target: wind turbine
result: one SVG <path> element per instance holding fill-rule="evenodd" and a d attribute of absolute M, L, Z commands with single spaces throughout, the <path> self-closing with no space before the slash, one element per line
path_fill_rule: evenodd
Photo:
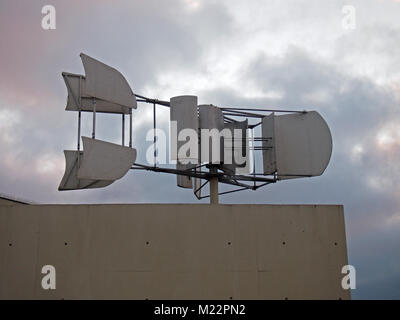
<path fill-rule="evenodd" d="M 72 190 L 105 187 L 124 176 L 129 170 L 145 170 L 173 174 L 177 175 L 177 185 L 183 188 L 192 189 L 198 199 L 210 197 L 210 203 L 217 204 L 219 195 L 246 190 L 256 190 L 269 184 L 288 179 L 311 177 L 322 175 L 329 163 L 332 151 L 332 137 L 327 123 L 317 111 L 305 111 L 253 108 L 220 107 L 213 105 L 199 105 L 197 96 L 176 96 L 167 101 L 150 98 L 134 93 L 123 75 L 115 69 L 84 54 L 80 54 L 86 75 L 62 73 L 68 92 L 66 110 L 78 112 L 78 133 L 77 150 L 65 150 L 66 169 L 58 190 Z M 166 107 L 170 109 L 170 128 L 176 127 L 176 133 L 171 135 L 173 148 L 171 156 L 176 162 L 176 169 L 158 166 L 156 153 L 154 165 L 136 163 L 136 150 L 132 146 L 132 110 L 137 108 L 137 102 L 153 104 L 153 128 L 156 129 L 156 106 Z M 121 145 L 96 139 L 96 113 L 121 114 L 122 123 L 122 141 Z M 187 142 L 177 138 L 185 130 L 197 133 L 198 152 L 188 155 L 178 152 Z M 93 117 L 91 137 L 81 137 L 81 116 L 81 112 L 91 112 Z M 263 172 L 256 173 L 257 151 L 261 151 Z M 129 116 L 129 145 L 125 146 L 125 116 Z M 219 183 L 235 186 L 233 190 L 222 192 L 218 190 Z M 207 195 L 202 195 L 202 189 L 209 183 L 211 192 Z M 261 126 L 261 136 L 255 136 L 255 128 Z M 154 129 L 154 150 L 156 150 L 156 133 Z M 203 132 L 212 132 L 211 136 L 203 135 Z M 81 152 L 81 138 L 83 142 L 83 149 Z"/>

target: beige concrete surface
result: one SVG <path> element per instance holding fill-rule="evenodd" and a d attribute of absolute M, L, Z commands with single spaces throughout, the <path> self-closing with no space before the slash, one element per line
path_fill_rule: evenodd
<path fill-rule="evenodd" d="M 11 200 L 4 198 L 0 198 L 0 206 L 3 205 L 14 205 L 18 204 L 18 203 L 12 200 Z"/>
<path fill-rule="evenodd" d="M 343 207 L 338 205 L 222 205 L 184 204 L 135 204 L 131 205 L 52 205 L 0 206 L 0 299 L 11 299 L 207 299 L 350 299 L 350 292 L 341 289 L 342 266 L 347 264 L 347 255 Z M 44 290 L 41 286 L 42 277 L 41 270 L 44 265 L 53 265 L 56 269 L 56 290 Z"/>
<path fill-rule="evenodd" d="M 0 194 L 0 206 L 5 205 L 26 205 L 30 203 L 28 201 L 16 198 L 15 198 L 5 195 L 4 196 Z"/>

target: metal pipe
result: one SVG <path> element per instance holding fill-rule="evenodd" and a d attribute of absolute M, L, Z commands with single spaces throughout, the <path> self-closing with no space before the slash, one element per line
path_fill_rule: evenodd
<path fill-rule="evenodd" d="M 303 110 L 304 111 L 292 110 L 285 110 L 267 109 L 248 108 L 238 108 L 226 107 L 222 107 L 221 110 L 238 110 L 251 111 L 270 112 L 289 113 L 307 113 L 307 111 Z"/>
<path fill-rule="evenodd" d="M 92 134 L 92 138 L 95 139 L 95 135 L 96 123 L 96 102 L 94 97 L 93 100 L 93 121 Z"/>
<path fill-rule="evenodd" d="M 239 116 L 243 116 L 264 117 L 265 115 L 257 113 L 250 112 L 246 111 L 235 110 L 231 109 L 226 110 L 221 108 L 221 109 L 223 112 L 223 114 L 230 114 L 232 115 L 237 114 Z M 235 114 L 232 114 L 233 113 Z"/>
<path fill-rule="evenodd" d="M 81 127 L 81 80 L 82 78 L 83 77 L 79 76 L 79 97 L 78 102 L 79 100 L 78 109 L 79 109 L 78 116 L 78 139 L 77 143 L 78 157 L 78 168 L 79 166 L 79 158 L 80 152 L 79 154 L 80 149 L 80 145 Z M 76 100 L 75 101 L 76 103 Z"/>
<path fill-rule="evenodd" d="M 195 194 L 203 188 L 208 182 L 209 181 L 205 181 L 200 187 L 194 190 L 194 194 Z M 201 199 L 201 198 L 202 197 L 198 198 Z"/>
<path fill-rule="evenodd" d="M 156 167 L 157 154 L 156 143 L 156 105 L 157 104 L 153 103 L 153 127 L 154 141 L 153 139 L 154 145 L 154 166 Z"/>
<path fill-rule="evenodd" d="M 125 144 L 125 114 L 122 114 L 122 146 L 126 145 Z"/>
<path fill-rule="evenodd" d="M 255 188 L 251 185 L 243 183 L 238 182 L 235 180 L 231 180 L 223 178 L 222 178 L 218 180 L 220 181 L 219 182 L 226 184 L 237 186 L 243 187 L 249 189 L 253 189 Z"/>
<path fill-rule="evenodd" d="M 130 116 L 129 114 L 130 120 L 130 126 L 129 131 L 130 129 L 129 137 L 130 141 L 129 139 L 129 147 L 132 147 L 132 109 L 130 109 Z"/>
<path fill-rule="evenodd" d="M 257 124 L 250 125 L 248 126 L 251 130 L 252 129 L 262 124 L 262 122 L 258 122 Z"/>
<path fill-rule="evenodd" d="M 136 100 L 140 102 L 152 103 L 156 103 L 156 104 L 168 107 L 170 107 L 170 103 L 167 101 L 163 101 L 161 100 L 148 98 L 137 94 L 135 94 L 135 97 L 141 98 L 143 100 Z"/>
<path fill-rule="evenodd" d="M 254 178 L 256 177 L 255 172 L 256 174 L 256 167 L 255 156 L 254 149 L 253 150 L 252 156 L 253 164 L 253 176 Z M 251 142 L 253 148 L 255 147 L 254 136 L 254 129 L 251 129 L 253 141 L 252 139 Z M 256 182 L 254 179 L 254 188 L 256 187 Z"/>
<path fill-rule="evenodd" d="M 80 151 L 80 144 L 81 128 L 81 111 L 79 111 L 78 114 L 78 137 L 77 146 L 77 150 Z"/>
<path fill-rule="evenodd" d="M 258 177 L 258 176 L 254 179 L 253 175 L 249 176 L 243 175 L 228 176 L 222 173 L 203 172 L 188 170 L 179 170 L 170 168 L 166 168 L 150 166 L 145 165 L 137 163 L 133 163 L 136 167 L 131 167 L 131 169 L 139 169 L 137 167 L 139 167 L 149 171 L 160 172 L 182 175 L 199 178 L 209 180 L 215 176 L 220 182 L 224 182 L 226 180 L 230 180 L 232 179 L 246 181 L 251 181 L 251 182 L 255 180 L 259 182 L 269 182 L 274 183 L 278 180 L 276 178 L 272 178 Z M 249 186 L 249 188 L 253 188 L 253 186 Z M 238 184 L 235 183 L 235 185 L 240 185 Z M 261 175 L 265 176 L 264 174 Z"/>
<path fill-rule="evenodd" d="M 149 171 L 159 172 L 172 174 L 176 174 L 203 179 L 209 179 L 209 172 L 189 171 L 166 168 L 157 167 L 144 165 L 136 163 L 133 164 L 138 167 L 133 167 L 129 168 L 132 170 L 143 169 Z"/>
<path fill-rule="evenodd" d="M 81 82 L 82 76 L 79 76 L 79 90 L 78 92 L 79 96 L 78 100 L 79 104 L 77 104 L 79 110 L 78 115 L 78 135 L 77 140 L 78 138 L 77 144 L 77 148 L 78 152 L 77 157 L 77 165 L 79 169 L 80 167 L 80 156 L 81 156 L 80 151 L 80 147 L 81 127 L 81 115 L 82 103 L 81 94 L 82 86 Z M 78 179 L 78 187 L 80 186 L 80 182 Z M 76 104 L 76 99 L 72 93 L 73 96 Z"/>
<path fill-rule="evenodd" d="M 265 115 L 257 114 L 241 113 L 237 113 L 224 111 L 223 114 L 223 115 L 234 116 L 240 117 L 253 118 L 263 118 L 264 116 Z"/>
<path fill-rule="evenodd" d="M 219 195 L 223 195 L 236 192 L 247 190 L 249 190 L 249 188 L 244 187 L 242 188 L 237 189 L 224 192 L 219 193 Z M 210 197 L 210 195 L 205 195 L 207 196 L 203 196 L 198 199 L 202 199 Z"/>

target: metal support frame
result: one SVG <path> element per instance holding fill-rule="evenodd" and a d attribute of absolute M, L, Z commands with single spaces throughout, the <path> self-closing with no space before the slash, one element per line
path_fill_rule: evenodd
<path fill-rule="evenodd" d="M 137 163 L 134 163 L 134 166 L 130 168 L 133 170 L 142 170 L 165 173 L 182 175 L 197 178 L 203 179 L 209 181 L 213 178 L 217 178 L 219 182 L 232 185 L 244 187 L 248 189 L 257 189 L 262 186 L 257 184 L 255 188 L 253 184 L 246 184 L 237 181 L 258 182 L 262 182 L 264 186 L 266 182 L 267 183 L 274 183 L 278 180 L 275 176 L 272 178 L 263 177 L 250 175 L 238 175 L 232 176 L 222 172 L 200 171 L 194 170 L 194 168 L 183 170 L 150 166 Z"/>
<path fill-rule="evenodd" d="M 79 111 L 78 112 L 78 122 L 77 147 L 78 154 L 77 155 L 77 167 L 80 168 L 80 156 L 81 158 L 80 150 L 81 130 L 81 117 L 82 101 L 81 94 L 82 86 L 81 82 L 82 76 L 79 76 L 79 92 L 78 90 L 79 96 L 79 100 L 78 98 L 79 103 L 77 104 L 78 106 Z M 80 187 L 80 180 L 78 180 L 78 187 Z M 76 104 L 76 99 L 74 96 L 75 102 Z"/>
<path fill-rule="evenodd" d="M 262 114 L 251 113 L 247 111 L 265 112 L 286 113 L 307 113 L 306 109 L 301 111 L 299 110 L 282 110 L 276 109 L 248 108 L 226 107 L 219 108 L 223 111 L 229 112 L 237 114 L 244 114 L 261 117 L 265 116 Z M 170 102 L 156 99 L 150 98 L 137 94 L 135 94 L 135 98 L 140 98 L 136 101 L 141 102 L 155 104 L 170 107 Z"/>
<path fill-rule="evenodd" d="M 230 175 L 224 172 L 218 172 L 218 166 L 209 165 L 209 172 L 195 170 L 206 165 L 200 165 L 189 169 L 183 170 L 168 168 L 157 167 L 156 162 L 156 137 L 155 133 L 156 125 L 156 105 L 160 105 L 166 107 L 170 107 L 170 102 L 145 97 L 141 95 L 135 94 L 138 102 L 153 104 L 154 151 L 154 166 L 149 166 L 136 163 L 131 169 L 136 170 L 143 170 L 182 175 L 207 180 L 196 190 L 194 190 L 195 194 L 208 183 L 210 183 L 210 194 L 198 198 L 201 199 L 210 197 L 210 203 L 214 204 L 218 203 L 218 196 L 221 195 L 246 190 L 256 190 L 271 183 L 275 183 L 279 180 L 275 172 L 268 176 L 263 173 L 256 173 L 256 164 L 254 152 L 253 153 L 253 172 L 247 175 Z M 219 109 L 223 112 L 225 122 L 235 122 L 237 118 L 247 118 L 262 119 L 269 113 L 273 112 L 278 113 L 305 113 L 308 111 L 269 109 L 247 108 L 229 108 L 223 107 Z M 254 129 L 262 124 L 262 120 L 250 125 L 249 123 L 248 128 L 252 130 L 252 145 L 249 149 L 255 151 L 259 151 L 269 149 L 259 145 L 255 145 L 256 142 L 262 142 L 269 139 L 264 137 L 254 137 Z M 239 187 L 238 189 L 222 192 L 218 192 L 218 183 L 228 184 Z"/>
<path fill-rule="evenodd" d="M 202 197 L 198 197 L 197 194 L 197 192 L 201 190 L 209 181 L 207 179 L 201 186 L 193 191 L 197 198 L 200 200 Z"/>
<path fill-rule="evenodd" d="M 249 190 L 249 189 L 244 187 L 242 188 L 241 188 L 233 190 L 222 192 L 217 194 L 219 195 L 223 195 L 236 192 L 240 191 Z M 202 199 L 210 197 L 210 195 L 207 195 L 199 197 L 199 199 Z"/>

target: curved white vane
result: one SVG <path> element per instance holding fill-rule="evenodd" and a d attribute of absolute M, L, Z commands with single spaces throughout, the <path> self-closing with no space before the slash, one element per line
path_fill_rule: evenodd
<path fill-rule="evenodd" d="M 78 178 L 81 179 L 107 180 L 112 181 L 119 179 L 125 175 L 132 166 L 136 159 L 136 149 L 131 148 L 112 143 L 86 137 L 82 137 L 84 151 L 81 165 L 78 171 Z"/>
<path fill-rule="evenodd" d="M 324 172 L 329 162 L 332 151 L 332 139 L 330 129 L 325 121 L 318 112 L 314 111 L 308 112 L 274 116 L 274 126 L 273 133 L 276 164 L 276 169 L 279 180 L 309 176 L 319 176 Z M 263 135 L 273 131 L 264 129 L 264 127 L 267 123 L 271 124 L 270 119 L 266 118 L 263 122 Z M 270 167 L 265 161 L 272 161 L 264 158 L 264 170 Z"/>
<path fill-rule="evenodd" d="M 231 132 L 231 139 L 224 139 L 224 157 L 223 161 L 222 170 L 226 171 L 229 175 L 240 174 L 248 174 L 250 171 L 250 161 L 249 138 L 247 133 L 248 127 L 248 121 L 247 119 L 243 121 L 237 121 L 229 123 L 224 124 L 225 128 Z M 228 161 L 228 163 L 224 162 Z"/>
<path fill-rule="evenodd" d="M 64 72 L 63 71 L 62 75 L 68 91 L 66 110 L 71 111 L 82 111 L 93 112 L 93 98 L 87 93 L 86 88 L 86 81 L 85 76 L 81 75 Z M 119 104 L 97 98 L 95 99 L 96 105 L 96 112 L 126 114 L 130 114 L 130 108 Z"/>
<path fill-rule="evenodd" d="M 263 117 L 262 122 L 262 139 L 263 137 L 262 145 L 264 150 L 262 154 L 263 160 L 263 169 L 265 175 L 270 175 L 276 173 L 276 165 L 275 142 L 275 114 L 271 113 L 270 115 Z"/>
<path fill-rule="evenodd" d="M 219 107 L 212 105 L 199 105 L 199 117 L 200 139 L 200 158 L 202 163 L 210 163 L 219 164 L 223 162 L 224 156 L 224 138 L 223 140 L 224 118 L 223 113 Z M 209 130 L 207 135 L 202 135 Z M 207 131 L 203 131 L 204 128 Z"/>
<path fill-rule="evenodd" d="M 59 191 L 70 190 L 86 189 L 91 188 L 101 188 L 110 185 L 113 181 L 82 179 L 78 179 L 77 175 L 79 163 L 82 159 L 83 155 L 83 152 L 80 152 L 79 159 L 78 158 L 79 151 L 64 150 L 66 165 L 65 172 L 58 189 Z"/>
<path fill-rule="evenodd" d="M 101 62 L 82 53 L 80 55 L 85 70 L 86 80 L 86 93 L 92 97 L 94 97 L 121 105 L 127 107 L 135 109 L 137 108 L 137 104 L 135 96 L 130 87 L 127 81 L 121 73 L 117 70 Z"/>
<path fill-rule="evenodd" d="M 192 129 L 197 135 L 198 129 L 198 117 L 197 96 L 186 95 L 182 96 L 178 96 L 170 98 L 170 121 L 171 151 L 171 160 L 177 160 L 176 169 L 179 170 L 186 170 L 195 166 L 199 162 L 198 156 L 179 156 L 178 152 L 187 142 L 179 139 L 179 134 L 186 129 Z M 177 186 L 184 188 L 192 188 L 192 178 L 189 176 L 177 175 Z M 190 161 L 190 163 L 184 164 L 180 162 Z"/>
<path fill-rule="evenodd" d="M 177 186 L 184 188 L 187 188 L 192 189 L 193 181 L 192 183 L 192 178 L 189 176 L 181 175 L 177 175 Z M 176 168 L 178 170 L 184 170 L 182 171 L 188 170 L 195 167 L 195 165 L 191 164 L 181 164 L 178 162 L 177 161 Z"/>
<path fill-rule="evenodd" d="M 182 146 L 186 144 L 186 141 L 182 141 L 178 139 L 181 132 L 186 129 L 192 129 L 197 135 L 199 124 L 198 115 L 197 96 L 184 95 L 186 96 L 178 96 L 170 98 L 170 133 L 171 139 L 175 139 L 171 143 L 171 160 L 188 161 L 195 164 L 199 163 L 198 162 L 198 157 L 178 157 L 178 152 Z"/>
<path fill-rule="evenodd" d="M 224 127 L 224 122 L 223 113 L 219 107 L 212 105 L 199 105 L 199 125 L 201 129 L 215 129 L 222 130 Z"/>

